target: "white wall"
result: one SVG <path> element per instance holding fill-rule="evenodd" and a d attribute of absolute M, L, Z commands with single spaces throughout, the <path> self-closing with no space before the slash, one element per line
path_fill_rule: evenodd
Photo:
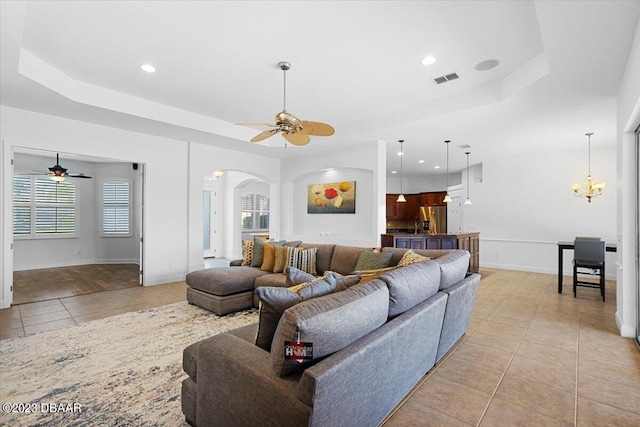
<path fill-rule="evenodd" d="M 472 174 L 470 190 L 472 205 L 462 205 L 460 223 L 463 231 L 480 232 L 480 266 L 557 274 L 557 242 L 563 240 L 572 241 L 575 236 L 598 236 L 611 243 L 616 241 L 615 217 L 616 213 L 616 193 L 613 187 L 616 180 L 615 146 L 605 141 L 599 146 L 592 143 L 592 172 L 596 180 L 608 183 L 603 195 L 589 203 L 584 199 L 574 197 L 570 185 L 575 182 L 583 182 L 587 175 L 586 150 L 570 151 L 541 152 L 533 156 L 491 158 L 482 164 L 482 183 L 476 183 Z M 571 275 L 572 253 L 566 251 L 564 259 L 564 274 Z M 466 176 L 463 172 L 462 185 L 456 187 L 462 203 L 466 197 Z M 608 265 L 614 266 L 615 254 L 607 253 Z M 608 272 L 607 277 L 615 280 L 615 273 L 612 267 Z"/>
<path fill-rule="evenodd" d="M 181 173 L 171 174 L 171 179 L 167 179 L 167 166 L 185 172 L 188 168 L 188 155 L 187 144 L 183 142 L 96 125 L 2 106 L 0 110 L 0 134 L 3 144 L 1 198 L 3 210 L 2 232 L 3 238 L 2 246 L 3 274 L 1 307 L 8 307 L 11 302 L 11 294 L 13 255 L 11 250 L 12 234 L 9 220 L 11 211 L 10 200 L 13 169 L 11 163 L 14 147 L 20 147 L 116 159 L 126 162 L 141 162 L 146 164 L 145 215 L 145 267 L 144 284 L 149 285 L 183 280 L 187 270 L 187 240 L 189 236 L 187 225 L 187 174 Z"/>
<path fill-rule="evenodd" d="M 82 172 L 93 179 L 72 179 L 76 186 L 76 238 L 38 238 L 34 239 L 16 238 L 14 242 L 14 252 L 13 271 L 78 265 L 108 263 L 138 263 L 139 255 L 139 231 L 134 228 L 132 237 L 101 237 L 99 232 L 100 218 L 100 188 L 102 180 L 118 178 L 131 180 L 132 184 L 135 183 L 132 164 L 87 162 L 68 159 L 60 159 L 63 166 L 73 172 Z M 14 169 L 16 173 L 46 170 L 55 163 L 55 153 L 48 156 L 36 156 L 28 154 L 14 153 Z M 133 211 L 132 224 L 136 225 L 139 211 Z M 132 191 L 138 191 L 133 186 Z"/>
<path fill-rule="evenodd" d="M 357 146 L 333 155 L 326 154 L 307 157 L 300 157 L 284 160 L 282 166 L 282 222 L 285 226 L 284 237 L 288 240 L 299 240 L 316 243 L 334 243 L 367 247 L 379 246 L 380 237 L 385 231 L 385 180 L 386 154 L 384 142 L 378 142 Z M 308 184 L 318 184 L 342 181 L 356 181 L 356 214 L 307 214 Z"/>
<path fill-rule="evenodd" d="M 635 162 L 636 156 L 634 131 L 640 124 L 640 66 L 640 22 L 637 28 L 624 75 L 618 94 L 617 153 L 618 172 L 617 179 L 618 184 L 617 189 L 618 194 L 617 235 L 618 246 L 617 259 L 617 303 L 616 322 L 623 337 L 635 337 L 638 332 L 636 328 L 636 319 L 638 315 L 637 300 L 637 288 L 638 278 L 635 271 L 636 255 L 636 246 L 635 239 L 638 234 L 640 226 L 635 217 L 635 206 L 637 196 L 635 186 Z"/>

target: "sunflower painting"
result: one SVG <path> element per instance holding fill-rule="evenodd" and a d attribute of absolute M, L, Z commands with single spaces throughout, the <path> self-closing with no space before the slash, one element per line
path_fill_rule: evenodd
<path fill-rule="evenodd" d="M 335 183 L 315 184 L 308 185 L 308 213 L 312 214 L 330 213 L 355 214 L 355 203 L 356 181 L 344 181 Z"/>

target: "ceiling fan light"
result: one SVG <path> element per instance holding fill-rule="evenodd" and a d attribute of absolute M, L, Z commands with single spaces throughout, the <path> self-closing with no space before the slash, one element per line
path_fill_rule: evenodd
<path fill-rule="evenodd" d="M 67 176 L 59 175 L 49 175 L 49 178 L 54 181 L 57 182 L 61 182 L 65 181 L 66 177 Z"/>

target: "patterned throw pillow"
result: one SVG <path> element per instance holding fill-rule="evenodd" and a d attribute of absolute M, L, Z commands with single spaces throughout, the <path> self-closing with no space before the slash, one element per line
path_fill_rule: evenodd
<path fill-rule="evenodd" d="M 275 246 L 274 264 L 273 271 L 275 273 L 281 273 L 285 271 L 286 264 L 287 260 L 287 256 L 289 247 L 285 246 Z"/>
<path fill-rule="evenodd" d="M 254 241 L 250 240 L 244 240 L 242 241 L 243 249 L 243 259 L 241 265 L 244 266 L 251 266 L 252 259 L 253 257 Z"/>
<path fill-rule="evenodd" d="M 273 337 L 283 312 L 290 307 L 309 299 L 332 293 L 335 291 L 336 281 L 332 274 L 327 276 L 315 279 L 299 286 L 297 290 L 293 292 L 290 288 L 259 286 L 256 290 L 256 294 L 260 300 L 259 322 L 256 340 L 256 345 L 270 352 Z"/>
<path fill-rule="evenodd" d="M 316 265 L 317 247 L 304 249 L 287 247 L 287 260 L 284 268 L 291 266 L 313 275 L 317 275 Z"/>
<path fill-rule="evenodd" d="M 351 275 L 357 275 L 361 277 L 359 282 L 364 283 L 372 280 L 377 278 L 386 272 L 393 270 L 397 268 L 397 266 L 391 266 L 393 267 L 388 267 L 377 269 L 357 271 L 352 272 Z"/>
<path fill-rule="evenodd" d="M 431 259 L 430 257 L 426 257 L 416 253 L 409 249 L 409 250 L 405 252 L 403 256 L 397 265 L 400 267 L 400 266 L 404 266 L 418 262 L 421 262 L 426 261 Z"/>
<path fill-rule="evenodd" d="M 388 267 L 391 259 L 393 255 L 393 252 L 372 252 L 364 251 L 360 253 L 355 269 L 357 271 L 363 271 L 379 269 Z"/>

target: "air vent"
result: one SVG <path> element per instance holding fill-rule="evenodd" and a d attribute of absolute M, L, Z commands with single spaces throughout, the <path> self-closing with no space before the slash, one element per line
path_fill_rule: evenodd
<path fill-rule="evenodd" d="M 434 83 L 439 84 L 437 85 L 453 80 L 457 79 L 460 77 L 455 73 L 451 73 L 444 76 L 438 77 L 433 79 Z"/>

